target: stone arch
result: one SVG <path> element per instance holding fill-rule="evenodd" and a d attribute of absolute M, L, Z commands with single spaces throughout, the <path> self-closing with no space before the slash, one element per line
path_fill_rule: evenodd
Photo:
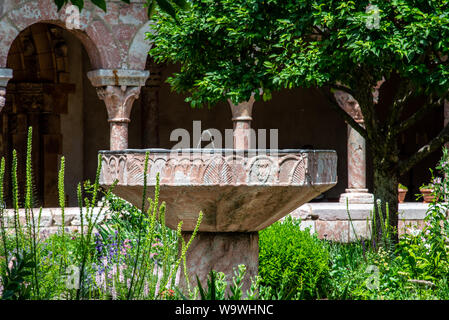
<path fill-rule="evenodd" d="M 154 32 L 152 25 L 153 23 L 149 21 L 142 26 L 136 33 L 132 42 L 129 49 L 128 58 L 128 65 L 130 69 L 141 70 L 147 69 L 148 65 L 148 53 L 151 48 L 153 43 L 146 39 L 146 32 Z"/>
<path fill-rule="evenodd" d="M 146 59 L 139 60 L 143 56 L 136 51 L 141 50 L 147 53 L 143 35 L 136 34 L 148 27 L 147 18 L 142 2 L 134 2 L 130 4 L 108 2 L 108 9 L 107 13 L 89 3 L 86 4 L 79 17 L 79 29 L 68 30 L 66 22 L 70 19 L 71 12 L 66 11 L 67 6 L 58 12 L 53 0 L 29 0 L 21 1 L 20 5 L 16 5 L 14 0 L 5 0 L 3 7 L 7 9 L 0 18 L 0 30 L 2 30 L 2 37 L 0 41 L 0 68 L 6 66 L 9 49 L 19 33 L 35 23 L 45 23 L 54 24 L 70 31 L 82 42 L 88 54 L 94 69 L 128 69 L 132 66 L 144 68 Z M 127 58 L 130 51 L 133 52 L 131 58 Z"/>
<path fill-rule="evenodd" d="M 54 83 L 61 83 L 68 82 L 68 49 L 62 34 L 62 29 L 49 24 L 44 24 L 38 23 L 31 26 L 21 32 L 13 42 L 9 51 L 7 62 L 7 67 L 14 70 L 14 82 L 33 82 L 42 81 Z"/>

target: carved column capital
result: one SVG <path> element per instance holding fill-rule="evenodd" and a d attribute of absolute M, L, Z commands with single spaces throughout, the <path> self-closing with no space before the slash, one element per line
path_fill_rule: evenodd
<path fill-rule="evenodd" d="M 149 75 L 149 71 L 135 70 L 117 70 L 101 69 L 88 72 L 88 77 L 94 86 L 97 87 L 97 93 L 100 99 L 105 102 L 108 114 L 108 120 L 110 123 L 110 150 L 120 150 L 127 149 L 128 145 L 128 124 L 130 121 L 131 110 L 134 102 L 139 96 L 141 88 L 145 83 Z"/>
<path fill-rule="evenodd" d="M 6 89 L 8 82 L 13 76 L 13 71 L 12 69 L 4 68 L 0 68 L 0 112 L 1 112 L 6 103 Z"/>
<path fill-rule="evenodd" d="M 139 98 L 140 91 L 140 87 L 115 86 L 97 87 L 97 93 L 100 99 L 104 101 L 107 109 L 109 122 L 130 122 L 130 115 L 133 104 L 135 100 Z"/>
<path fill-rule="evenodd" d="M 234 149 L 249 149 L 251 144 L 250 140 L 251 136 L 251 125 L 253 104 L 255 103 L 254 93 L 249 100 L 245 102 L 240 103 L 235 106 L 229 98 L 228 100 L 232 113 L 233 128 L 234 132 L 233 133 Z"/>
<path fill-rule="evenodd" d="M 2 87 L 0 87 L 0 112 L 1 112 L 6 103 L 6 88 Z"/>
<path fill-rule="evenodd" d="M 242 102 L 236 105 L 232 103 L 233 102 L 229 99 L 228 98 L 228 102 L 231 108 L 232 116 L 232 121 L 251 121 L 252 119 L 252 113 L 253 105 L 255 101 L 254 97 L 254 93 L 247 102 Z"/>

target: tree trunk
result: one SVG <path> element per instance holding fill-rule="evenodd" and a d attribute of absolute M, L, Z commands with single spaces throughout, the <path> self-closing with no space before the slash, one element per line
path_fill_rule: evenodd
<path fill-rule="evenodd" d="M 380 159 L 374 156 L 373 162 L 374 168 L 374 177 L 375 221 L 375 225 L 372 227 L 375 232 L 373 237 L 377 246 L 386 244 L 385 243 L 386 236 L 395 245 L 398 241 L 398 236 L 397 232 L 391 233 L 387 236 L 385 227 L 388 213 L 388 225 L 397 231 L 398 223 L 398 193 L 399 173 L 394 163 L 385 161 L 385 159 Z M 378 202 L 380 199 L 380 212 L 378 209 L 379 207 Z M 381 223 L 381 218 L 383 218 L 383 226 Z"/>

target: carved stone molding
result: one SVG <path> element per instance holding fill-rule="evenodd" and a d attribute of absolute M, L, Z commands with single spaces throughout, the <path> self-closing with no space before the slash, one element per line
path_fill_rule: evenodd
<path fill-rule="evenodd" d="M 135 70 L 119 69 L 115 70 L 109 69 L 99 69 L 88 72 L 87 75 L 91 82 L 94 87 L 115 86 L 131 86 L 140 87 L 145 86 L 146 81 L 150 74 L 148 70 Z"/>
<path fill-rule="evenodd" d="M 0 112 L 1 112 L 6 103 L 6 88 L 2 87 L 0 87 Z"/>
<path fill-rule="evenodd" d="M 0 68 L 0 87 L 7 87 L 7 85 L 10 79 L 12 79 L 13 75 L 13 70 L 8 68 Z"/>
<path fill-rule="evenodd" d="M 135 100 L 139 98 L 140 88 L 141 87 L 111 86 L 97 88 L 97 93 L 100 99 L 105 102 L 108 114 L 108 122 L 130 122 L 130 115 L 133 104 Z"/>
<path fill-rule="evenodd" d="M 13 76 L 13 74 L 12 69 L 4 68 L 0 68 L 0 112 L 1 112 L 6 103 L 6 88 L 9 81 Z"/>
<path fill-rule="evenodd" d="M 248 152 L 233 152 L 233 150 L 202 150 L 198 149 L 177 151 L 158 149 L 150 149 L 148 172 L 144 172 L 145 153 L 141 151 L 117 152 L 102 152 L 102 169 L 99 182 L 105 186 L 110 186 L 118 178 L 118 183 L 114 190 L 116 194 L 137 205 L 141 205 L 141 199 L 145 173 L 147 177 L 147 186 L 152 193 L 156 184 L 156 177 L 159 173 L 161 190 L 160 199 L 166 202 L 171 217 L 167 217 L 167 225 L 172 228 L 176 228 L 178 221 L 184 220 L 183 230 L 189 231 L 193 230 L 199 210 L 207 214 L 199 230 L 208 232 L 255 231 L 263 228 L 289 213 L 299 206 L 335 185 L 337 181 L 336 171 L 337 157 L 335 151 L 305 151 L 293 150 L 276 152 L 269 149 L 267 153 L 257 153 L 255 149 Z"/>
<path fill-rule="evenodd" d="M 108 114 L 108 120 L 110 123 L 110 150 L 123 150 L 128 148 L 128 124 L 130 121 L 130 114 L 134 102 L 139 96 L 141 87 L 144 86 L 149 75 L 149 71 L 133 70 L 118 70 L 101 69 L 88 72 L 88 77 L 92 83 L 97 89 L 98 96 L 105 102 Z"/>
<path fill-rule="evenodd" d="M 228 102 L 231 108 L 233 118 L 231 119 L 234 121 L 251 121 L 252 119 L 252 110 L 254 102 L 255 102 L 254 95 L 252 95 L 250 99 L 248 101 L 240 103 L 236 105 L 232 103 L 233 102 L 229 99 L 228 98 Z"/>
<path fill-rule="evenodd" d="M 250 131 L 251 127 L 252 113 L 253 105 L 255 101 L 253 93 L 249 101 L 243 102 L 236 105 L 228 98 L 228 102 L 231 108 L 232 113 L 233 129 L 233 137 L 234 149 L 238 149 L 241 150 L 245 149 L 249 149 L 251 144 L 251 133 Z"/>
<path fill-rule="evenodd" d="M 75 84 L 62 84 L 36 83 L 21 82 L 9 84 L 7 92 L 8 96 L 8 105 L 11 105 L 11 111 L 15 113 L 20 112 L 36 112 L 38 111 L 60 113 L 67 113 L 68 103 L 68 94 L 74 92 L 75 88 Z"/>

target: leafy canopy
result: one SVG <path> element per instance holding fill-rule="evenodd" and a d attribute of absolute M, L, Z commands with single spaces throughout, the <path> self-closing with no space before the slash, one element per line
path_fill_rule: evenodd
<path fill-rule="evenodd" d="M 258 0 L 195 0 L 190 2 L 190 11 L 177 11 L 177 22 L 163 12 L 157 15 L 158 20 L 154 33 L 148 33 L 148 37 L 156 46 L 149 52 L 159 62 L 181 63 L 181 71 L 168 79 L 175 91 L 192 94 L 187 100 L 194 107 L 204 104 L 214 104 L 222 100 L 230 99 L 235 103 L 248 100 L 253 92 L 258 92 L 260 87 L 267 93 L 271 87 L 270 79 L 265 76 L 266 68 L 264 64 L 267 59 L 266 53 L 273 44 L 272 34 L 276 27 L 276 21 L 271 18 L 270 6 Z"/>
<path fill-rule="evenodd" d="M 297 1 L 287 1 L 285 5 L 278 2 L 283 9 L 282 32 L 281 41 L 275 45 L 277 49 L 272 53 L 270 63 L 265 64 L 275 83 L 285 86 L 306 86 L 315 85 L 319 86 L 336 83 L 341 83 L 353 89 L 365 84 L 359 79 L 368 79 L 372 86 L 383 78 L 388 79 L 394 74 L 403 79 L 407 79 L 419 87 L 428 91 L 446 91 L 448 87 L 448 62 L 446 58 L 449 48 L 449 1 L 428 0 L 355 1 L 299 1 L 304 7 L 296 5 Z"/>
<path fill-rule="evenodd" d="M 448 88 L 448 62 L 446 58 L 449 48 L 449 1 L 414 0 L 366 1 L 300 0 L 190 0 L 190 10 L 177 12 L 177 22 L 164 12 L 157 16 L 156 32 L 147 36 L 156 46 L 149 52 L 159 61 L 181 64 L 181 71 L 168 79 L 175 91 L 192 94 L 187 100 L 195 107 L 203 103 L 212 104 L 230 97 L 234 103 L 248 100 L 251 94 L 260 88 L 264 90 L 265 98 L 270 98 L 270 90 L 282 88 L 321 86 L 337 84 L 351 88 L 376 84 L 380 80 L 389 78 L 393 74 L 401 78 L 406 78 L 418 88 L 430 92 L 445 92 Z"/>

